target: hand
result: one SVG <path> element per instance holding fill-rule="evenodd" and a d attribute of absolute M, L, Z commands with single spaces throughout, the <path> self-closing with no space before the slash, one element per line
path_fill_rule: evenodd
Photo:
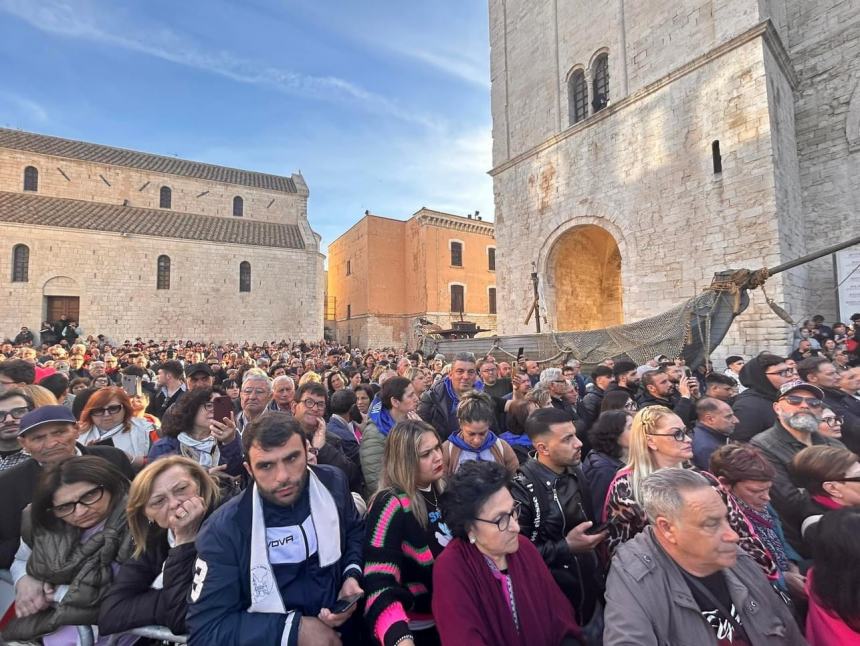
<path fill-rule="evenodd" d="M 335 628 L 340 626 L 351 617 L 358 605 L 354 604 L 351 608 L 342 613 L 336 614 L 332 613 L 329 609 L 323 608 L 318 616 L 321 621 L 331 628 Z M 347 577 L 341 587 L 338 597 L 338 599 L 364 593 L 357 580 L 353 577 Z"/>
<path fill-rule="evenodd" d="M 226 471 L 227 465 L 223 463 L 222 465 L 218 465 L 207 469 L 208 473 L 212 476 L 217 478 L 226 475 Z"/>
<path fill-rule="evenodd" d="M 680 379 L 678 383 L 677 388 L 679 395 L 683 398 L 690 398 L 691 394 L 690 385 L 688 379 L 684 377 Z"/>
<path fill-rule="evenodd" d="M 411 411 L 407 413 L 407 418 L 412 420 L 421 421 L 421 417 L 419 415 L 416 411 Z"/>
<path fill-rule="evenodd" d="M 317 449 L 322 449 L 326 443 L 326 425 L 323 418 L 318 418 L 317 427 L 310 444 Z"/>
<path fill-rule="evenodd" d="M 805 589 L 806 577 L 797 572 L 790 571 L 786 571 L 784 575 L 787 587 L 791 597 L 798 599 L 807 599 L 807 594 Z"/>
<path fill-rule="evenodd" d="M 698 398 L 700 393 L 699 392 L 699 385 L 698 380 L 693 377 L 688 379 L 690 391 L 693 398 Z"/>
<path fill-rule="evenodd" d="M 342 643 L 337 633 L 330 627 L 317 618 L 306 616 L 302 616 L 299 627 L 298 646 L 341 646 Z"/>
<path fill-rule="evenodd" d="M 565 539 L 571 552 L 587 552 L 592 550 L 609 536 L 606 530 L 597 534 L 591 535 L 584 533 L 594 525 L 591 521 L 586 521 L 576 526 L 567 533 Z"/>
<path fill-rule="evenodd" d="M 16 617 L 26 617 L 37 613 L 49 607 L 50 603 L 45 594 L 44 583 L 29 575 L 24 575 L 17 583 L 15 587 L 16 596 L 15 601 Z"/>
<path fill-rule="evenodd" d="M 168 522 L 169 527 L 173 531 L 175 538 L 175 544 L 178 545 L 193 542 L 205 515 L 206 511 L 205 504 L 202 497 L 196 496 L 181 503 L 170 515 Z"/>
<path fill-rule="evenodd" d="M 210 423 L 210 432 L 215 439 L 222 445 L 232 442 L 236 436 L 237 430 L 233 416 L 233 412 L 229 418 L 225 418 L 220 422 L 214 419 Z"/>

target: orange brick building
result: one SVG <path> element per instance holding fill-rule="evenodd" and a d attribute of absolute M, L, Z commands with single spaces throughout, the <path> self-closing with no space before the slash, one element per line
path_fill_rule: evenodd
<path fill-rule="evenodd" d="M 463 217 L 422 208 L 406 222 L 366 213 L 364 217 L 328 247 L 327 312 L 328 326 L 339 341 L 353 347 L 414 346 L 414 322 L 419 316 L 446 328 L 461 317 L 477 323 L 481 328 L 494 330 L 496 325 L 496 294 L 494 225 L 472 216 Z"/>

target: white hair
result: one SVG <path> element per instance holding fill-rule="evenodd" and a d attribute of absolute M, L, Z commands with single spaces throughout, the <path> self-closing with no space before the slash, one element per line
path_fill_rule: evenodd
<path fill-rule="evenodd" d="M 642 505 L 652 523 L 659 517 L 674 519 L 678 517 L 685 504 L 683 496 L 684 492 L 712 487 L 712 485 L 704 476 L 693 470 L 676 467 L 661 468 L 648 476 L 642 481 L 640 493 Z"/>
<path fill-rule="evenodd" d="M 275 389 L 281 382 L 288 381 L 295 389 L 295 381 L 290 376 L 286 375 L 281 375 L 277 377 L 272 381 L 272 389 Z"/>
<path fill-rule="evenodd" d="M 558 380 L 563 379 L 563 374 L 561 369 L 557 368 L 547 368 L 542 371 L 540 375 L 539 382 L 548 386 L 552 382 Z"/>

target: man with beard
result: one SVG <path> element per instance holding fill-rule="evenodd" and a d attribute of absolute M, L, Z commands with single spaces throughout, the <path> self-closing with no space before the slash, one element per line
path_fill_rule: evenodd
<path fill-rule="evenodd" d="M 337 468 L 307 465 L 308 445 L 297 421 L 284 413 L 274 411 L 248 424 L 242 438 L 246 458 L 245 467 L 254 482 L 247 489 L 214 512 L 198 534 L 194 582 L 190 590 L 187 623 L 191 644 L 341 644 L 335 630 L 350 632 L 346 624 L 355 611 L 355 605 L 337 615 L 331 611 L 338 599 L 361 594 L 364 524 L 353 503 L 345 476 Z"/>
<path fill-rule="evenodd" d="M 785 358 L 764 352 L 746 362 L 740 372 L 740 382 L 747 388 L 736 397 L 732 407 L 738 420 L 733 436 L 734 441 L 748 441 L 758 434 L 773 426 L 776 419 L 773 403 L 777 400 L 781 385 L 797 379 L 796 370 L 788 364 Z"/>
<path fill-rule="evenodd" d="M 616 362 L 612 370 L 614 378 L 614 382 L 608 387 L 607 391 L 622 390 L 626 392 L 632 401 L 636 401 L 639 396 L 639 387 L 641 379 L 638 373 L 636 364 L 631 361 L 625 360 L 621 360 Z"/>
<path fill-rule="evenodd" d="M 839 388 L 840 376 L 832 362 L 824 357 L 813 357 L 802 361 L 797 366 L 798 373 L 801 379 L 818 387 L 824 392 L 824 407 L 832 410 L 835 414 L 843 419 L 841 440 L 849 450 L 855 453 L 860 452 L 860 417 L 852 411 L 853 403 L 849 399 L 849 395 Z"/>
<path fill-rule="evenodd" d="M 29 455 L 23 452 L 23 448 L 17 439 L 21 418 L 34 408 L 33 400 L 21 390 L 11 389 L 0 393 L 0 472 L 11 468 L 28 459 Z"/>
<path fill-rule="evenodd" d="M 787 540 L 797 549 L 803 544 L 800 538 L 800 527 L 809 498 L 808 493 L 797 487 L 791 479 L 790 465 L 795 455 L 805 448 L 816 445 L 844 446 L 840 441 L 820 435 L 817 431 L 823 409 L 824 392 L 815 385 L 796 380 L 782 385 L 777 399 L 773 405 L 776 421 L 773 427 L 755 436 L 750 443 L 760 449 L 774 466 L 776 473 L 770 493 L 772 504 L 782 520 Z"/>
<path fill-rule="evenodd" d="M 513 482 L 511 493 L 521 506 L 519 520 L 520 532 L 535 544 L 560 588 L 574 606 L 578 620 L 587 632 L 602 591 L 597 558 L 594 550 L 606 537 L 608 533 L 586 534 L 597 517 L 591 507 L 591 498 L 580 466 L 582 443 L 577 436 L 574 424 L 564 411 L 548 406 L 532 412 L 526 420 L 526 432 L 535 449 L 534 456 L 521 466 Z"/>
<path fill-rule="evenodd" d="M 681 378 L 677 386 L 677 397 L 675 397 L 676 388 L 665 369 L 645 372 L 642 376 L 642 383 L 644 391 L 638 402 L 640 409 L 650 406 L 659 405 L 668 408 L 678 415 L 689 428 L 695 420 L 695 412 L 690 383 L 696 379 Z"/>

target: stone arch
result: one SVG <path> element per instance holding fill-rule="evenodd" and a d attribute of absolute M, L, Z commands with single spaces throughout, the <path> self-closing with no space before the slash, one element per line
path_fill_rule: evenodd
<path fill-rule="evenodd" d="M 80 289 L 77 282 L 72 278 L 65 276 L 56 276 L 47 280 L 44 284 L 42 290 L 44 296 L 80 296 Z"/>
<path fill-rule="evenodd" d="M 621 276 L 622 254 L 618 239 L 603 225 L 583 223 L 571 227 L 561 228 L 550 237 L 542 255 L 543 281 L 545 304 L 554 329 L 558 331 L 587 330 L 612 326 L 623 323 L 622 281 Z"/>

